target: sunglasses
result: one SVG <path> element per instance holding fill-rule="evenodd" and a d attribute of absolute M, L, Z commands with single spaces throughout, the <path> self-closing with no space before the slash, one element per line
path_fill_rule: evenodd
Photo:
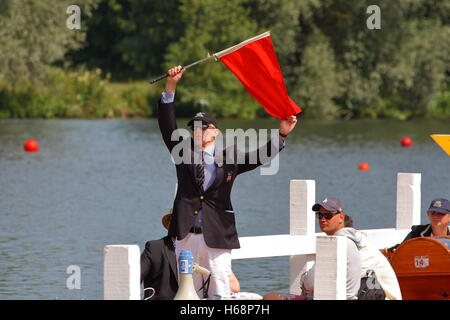
<path fill-rule="evenodd" d="M 316 218 L 320 220 L 320 219 L 325 218 L 326 220 L 330 220 L 332 218 L 337 214 L 339 214 L 339 212 L 333 213 L 329 212 L 325 213 L 316 212 Z"/>
<path fill-rule="evenodd" d="M 199 127 L 194 127 L 196 126 L 192 125 L 190 127 L 193 132 L 195 128 L 196 130 L 197 128 L 200 129 L 201 127 L 202 131 L 204 131 L 210 128 L 210 129 L 214 129 L 215 128 L 207 124 L 203 124 Z"/>

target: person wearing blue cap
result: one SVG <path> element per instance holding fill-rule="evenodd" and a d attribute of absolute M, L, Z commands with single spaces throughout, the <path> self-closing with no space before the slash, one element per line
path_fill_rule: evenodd
<path fill-rule="evenodd" d="M 423 225 L 416 225 L 412 226 L 411 231 L 405 238 L 403 242 L 414 238 L 421 237 L 449 238 L 450 238 L 450 229 L 449 225 L 450 221 L 450 200 L 443 198 L 437 198 L 432 201 L 427 211 L 427 215 L 430 223 Z M 387 252 L 394 252 L 400 244 L 398 244 L 392 247 L 384 249 L 384 253 L 387 254 Z"/>

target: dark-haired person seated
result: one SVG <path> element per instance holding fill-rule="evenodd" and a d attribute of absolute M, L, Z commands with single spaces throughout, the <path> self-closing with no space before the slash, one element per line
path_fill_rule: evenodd
<path fill-rule="evenodd" d="M 144 286 L 144 300 L 172 300 L 175 296 L 178 290 L 178 272 L 175 253 L 175 238 L 167 235 L 159 240 L 153 240 L 146 243 L 145 248 L 141 255 L 141 280 Z M 239 281 L 233 272 L 231 272 L 230 283 L 230 287 L 231 293 L 235 295 L 240 292 L 240 286 Z M 169 227 L 172 215 L 172 209 L 162 217 L 162 224 L 167 231 Z"/>

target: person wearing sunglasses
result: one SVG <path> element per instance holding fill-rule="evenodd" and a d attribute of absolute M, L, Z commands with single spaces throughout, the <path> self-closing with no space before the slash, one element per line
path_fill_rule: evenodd
<path fill-rule="evenodd" d="M 212 114 L 204 112 L 198 112 L 188 123 L 192 136 L 185 139 L 177 129 L 174 98 L 177 85 L 186 70 L 180 66 L 169 69 L 165 89 L 158 105 L 158 122 L 163 140 L 170 152 L 175 163 L 178 183 L 168 235 L 176 238 L 175 248 L 177 259 L 181 250 L 191 250 L 194 260 L 212 272 L 208 294 L 210 298 L 214 296 L 229 297 L 230 293 L 231 261 L 231 250 L 240 248 L 235 222 L 235 216 L 230 196 L 235 178 L 242 173 L 252 170 L 272 160 L 284 146 L 286 137 L 295 127 L 297 120 L 295 116 L 280 120 L 279 136 L 274 137 L 258 150 L 252 152 L 242 153 L 234 145 L 222 150 L 216 149 L 216 140 L 220 133 L 217 120 Z M 194 273 L 193 278 L 196 291 L 202 286 L 203 279 L 200 274 Z M 240 163 L 235 159 L 244 159 L 244 163 Z M 255 158 L 256 162 L 246 161 Z M 264 160 L 260 154 L 267 155 Z M 179 163 L 175 158 L 182 159 Z"/>
<path fill-rule="evenodd" d="M 326 233 L 328 236 L 337 235 L 336 233 L 345 227 L 346 219 L 346 215 L 343 210 L 344 208 L 343 204 L 339 199 L 328 197 L 321 202 L 315 204 L 312 208 L 316 215 L 321 231 Z M 346 295 L 348 300 L 353 300 L 357 299 L 358 291 L 360 287 L 361 259 L 357 248 L 354 242 L 347 238 L 347 293 Z M 311 269 L 302 274 L 300 282 L 302 289 L 302 294 L 307 296 L 312 297 L 314 288 L 314 265 Z M 351 221 L 348 217 L 347 219 L 347 224 Z"/>
<path fill-rule="evenodd" d="M 368 241 L 367 235 L 353 227 L 352 219 L 345 213 L 343 201 L 335 198 L 327 197 L 320 203 L 315 204 L 312 208 L 316 213 L 320 228 L 324 232 L 328 235 L 340 236 L 344 236 L 348 239 L 347 254 L 347 293 L 348 297 L 356 297 L 359 299 L 373 299 L 377 300 L 382 299 L 397 300 L 401 299 L 401 291 L 394 271 L 387 260 L 379 250 Z M 312 290 L 313 272 L 311 276 L 308 271 L 304 276 L 303 286 L 306 292 Z M 379 287 L 367 285 L 368 281 L 379 284 Z"/>
<path fill-rule="evenodd" d="M 327 197 L 320 203 L 316 203 L 312 208 L 315 213 L 317 219 L 321 230 L 330 236 L 343 236 L 347 238 L 347 299 L 377 300 L 382 299 L 396 300 L 401 299 L 401 291 L 395 273 L 387 260 L 379 250 L 368 241 L 367 237 L 364 233 L 353 228 L 353 220 L 344 210 L 344 205 L 342 201 L 331 197 Z M 302 290 L 302 295 L 298 295 L 282 293 L 269 293 L 264 296 L 264 300 L 303 300 L 312 299 L 314 288 L 314 278 L 315 268 L 314 264 L 310 269 L 305 271 L 301 276 L 300 283 Z"/>
<path fill-rule="evenodd" d="M 316 203 L 312 208 L 315 214 L 321 230 L 330 236 L 335 235 L 337 232 L 345 227 L 351 227 L 353 224 L 353 220 L 343 212 L 343 205 L 341 201 L 335 198 L 327 197 L 320 203 Z M 356 300 L 360 286 L 361 260 L 358 250 L 354 242 L 347 238 L 347 289 L 346 294 L 347 300 Z M 283 293 L 272 292 L 264 295 L 263 300 L 309 300 L 313 298 L 315 265 L 301 275 L 300 284 L 302 290 L 302 294 L 298 295 Z"/>

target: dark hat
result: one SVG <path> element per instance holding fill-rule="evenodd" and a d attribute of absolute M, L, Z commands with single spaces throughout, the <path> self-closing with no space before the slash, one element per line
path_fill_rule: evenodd
<path fill-rule="evenodd" d="M 190 120 L 187 124 L 188 126 L 192 126 L 194 123 L 194 121 L 201 121 L 210 124 L 214 125 L 215 128 L 218 128 L 218 125 L 216 120 L 214 116 L 211 114 L 204 112 L 198 112 L 193 119 Z"/>
<path fill-rule="evenodd" d="M 343 202 L 336 198 L 328 197 L 321 202 L 322 203 L 317 203 L 313 205 L 312 210 L 316 212 L 320 211 L 320 207 L 322 207 L 329 211 L 343 212 L 344 207 Z"/>
<path fill-rule="evenodd" d="M 432 211 L 437 212 L 444 214 L 450 213 L 450 201 L 446 199 L 442 198 L 437 198 L 439 199 L 434 199 L 431 203 L 429 208 L 428 211 Z"/>

